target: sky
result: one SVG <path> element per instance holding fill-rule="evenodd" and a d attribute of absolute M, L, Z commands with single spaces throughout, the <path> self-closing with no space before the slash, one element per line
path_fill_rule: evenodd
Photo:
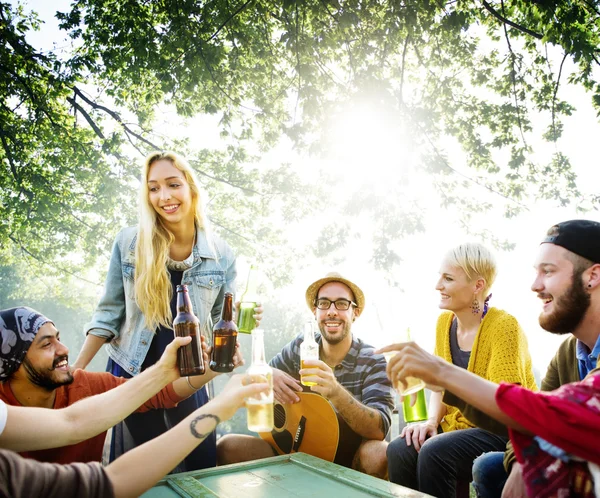
<path fill-rule="evenodd" d="M 414 187 L 407 203 L 417 202 L 425 207 L 426 232 L 400 241 L 403 261 L 392 275 L 400 284 L 400 288 L 386 286 L 384 275 L 372 270 L 368 243 L 364 240 L 353 240 L 342 263 L 333 268 L 320 261 L 304 262 L 304 267 L 293 276 L 294 284 L 279 291 L 278 298 L 292 307 L 302 307 L 304 292 L 309 283 L 336 269 L 363 288 L 367 301 L 363 316 L 355 323 L 354 330 L 357 335 L 376 346 L 396 341 L 409 326 L 415 340 L 429 350 L 433 350 L 439 298 L 435 287 L 442 257 L 448 249 L 462 242 L 474 240 L 461 225 L 455 213 L 440 208 L 429 197 L 433 194 L 418 177 L 412 177 Z M 499 237 L 515 243 L 514 251 L 496 252 L 499 268 L 497 280 L 492 289 L 492 305 L 506 310 L 518 319 L 527 336 L 534 365 L 542 375 L 562 338 L 543 331 L 536 322 L 542 304 L 530 288 L 534 276 L 533 263 L 541 240 L 549 226 L 564 220 L 583 217 L 600 221 L 599 212 L 577 213 L 573 207 L 559 208 L 547 202 L 529 203 L 527 212 L 509 220 L 501 216 L 503 200 L 474 185 L 474 195 L 495 205 L 491 212 L 474 213 L 474 219 L 479 228 L 489 228 Z M 385 127 L 363 107 L 340 116 L 334 126 L 332 152 L 326 159 L 299 153 L 285 139 L 262 157 L 261 164 L 265 166 L 288 162 L 307 178 L 330 170 L 343 171 L 331 186 L 332 204 L 344 193 L 358 189 L 364 178 L 365 164 L 373 164 L 383 183 L 411 164 L 412 152 L 403 137 L 402 129 Z M 581 89 L 564 83 L 561 95 L 578 109 L 571 117 L 565 118 L 561 149 L 569 156 L 579 177 L 583 191 L 589 193 L 598 188 L 600 176 L 597 154 L 593 148 L 600 136 L 600 125 L 591 104 L 590 96 Z M 68 11 L 70 2 L 63 0 L 26 2 L 45 22 L 40 32 L 28 34 L 28 40 L 36 47 L 60 47 L 68 50 L 70 43 L 58 29 L 54 14 L 55 10 Z M 212 145 L 220 139 L 216 117 L 199 116 L 186 122 L 184 128 L 174 110 L 165 109 L 156 131 L 171 130 L 176 126 L 191 137 L 199 147 Z M 289 228 L 290 242 L 301 247 L 304 241 L 314 233 L 315 219 L 309 218 Z M 543 131 L 540 123 L 532 139 L 533 146 L 541 158 L 548 154 L 548 144 L 538 139 Z M 461 152 L 451 142 L 446 148 L 455 168 L 461 171 Z M 240 290 L 244 286 L 249 260 L 239 258 Z M 356 220 L 368 229 L 369 220 Z"/>

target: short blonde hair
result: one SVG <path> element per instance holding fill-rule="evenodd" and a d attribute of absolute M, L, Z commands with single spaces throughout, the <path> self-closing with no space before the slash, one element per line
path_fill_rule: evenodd
<path fill-rule="evenodd" d="M 497 267 L 496 260 L 492 252 L 486 247 L 478 243 L 464 243 L 452 249 L 447 253 L 446 257 L 449 263 L 453 266 L 460 267 L 465 273 L 468 279 L 483 278 L 485 285 L 483 289 L 483 294 L 484 298 L 488 296 L 497 274 Z"/>

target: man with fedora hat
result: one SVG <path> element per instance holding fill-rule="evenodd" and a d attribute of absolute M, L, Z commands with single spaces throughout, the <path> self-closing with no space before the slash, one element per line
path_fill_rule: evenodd
<path fill-rule="evenodd" d="M 598 357 L 600 353 L 600 223 L 588 220 L 570 220 L 551 226 L 541 244 L 535 265 L 536 277 L 531 288 L 543 302 L 543 309 L 539 316 L 540 326 L 551 333 L 568 336 L 551 361 L 541 386 L 541 391 L 553 391 L 566 384 L 582 380 L 594 369 L 598 367 Z M 512 497 L 527 496 L 520 463 L 516 459 L 510 442 L 505 453 L 497 452 L 486 453 L 476 459 L 473 466 L 473 478 L 479 497 Z"/>
<path fill-rule="evenodd" d="M 348 465 L 357 470 L 380 477 L 385 477 L 387 470 L 384 439 L 391 424 L 391 414 L 394 404 L 390 383 L 386 375 L 386 362 L 383 355 L 373 355 L 373 348 L 354 336 L 351 331 L 353 322 L 359 317 L 365 307 L 365 297 L 359 286 L 337 273 L 331 273 L 308 286 L 306 293 L 306 303 L 314 314 L 320 331 L 315 338 L 319 346 L 319 360 L 308 360 L 304 362 L 304 369 L 300 369 L 300 347 L 304 335 L 299 335 L 282 349 L 270 362 L 274 370 L 274 391 L 276 399 L 282 403 L 294 403 L 300 401 L 298 394 L 303 389 L 299 381 L 301 375 L 308 381 L 316 383 L 309 390 L 327 398 L 339 415 L 362 440 L 355 454 L 348 459 Z M 240 435 L 229 435 L 221 438 L 218 444 L 219 463 L 223 464 L 273 456 L 273 451 L 269 444 L 256 438 Z"/>

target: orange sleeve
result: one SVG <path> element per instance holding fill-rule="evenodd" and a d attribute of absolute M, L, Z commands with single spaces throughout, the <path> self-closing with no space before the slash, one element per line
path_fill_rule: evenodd
<path fill-rule="evenodd" d="M 144 412 L 151 409 L 172 408 L 176 406 L 181 401 L 185 399 L 178 396 L 175 392 L 171 383 L 169 384 L 155 395 L 143 404 L 136 412 Z"/>
<path fill-rule="evenodd" d="M 89 393 L 79 392 L 74 396 L 78 399 L 111 390 L 128 381 L 128 379 L 115 376 L 107 372 L 88 372 L 81 370 L 76 370 L 74 375 L 80 376 L 84 378 L 86 382 L 77 389 L 79 391 L 88 387 Z M 135 411 L 138 412 L 144 412 L 153 409 L 168 408 L 172 408 L 185 398 L 179 397 L 175 392 L 171 384 L 169 384 L 154 396 L 148 400 Z"/>

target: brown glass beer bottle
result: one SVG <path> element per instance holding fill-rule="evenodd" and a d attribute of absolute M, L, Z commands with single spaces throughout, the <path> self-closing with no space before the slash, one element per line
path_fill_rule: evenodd
<path fill-rule="evenodd" d="M 218 372 L 231 372 L 234 368 L 233 358 L 236 346 L 238 330 L 236 325 L 233 320 L 233 297 L 232 293 L 228 292 L 225 294 L 221 317 L 221 320 L 214 326 L 213 333 L 213 345 L 210 366 L 211 370 Z"/>
<path fill-rule="evenodd" d="M 188 376 L 201 375 L 205 373 L 205 367 L 203 359 L 200 334 L 199 321 L 194 314 L 191 302 L 186 285 L 177 285 L 177 314 L 173 322 L 173 328 L 176 337 L 185 337 L 192 336 L 192 342 L 178 349 L 178 363 L 181 376 Z"/>

